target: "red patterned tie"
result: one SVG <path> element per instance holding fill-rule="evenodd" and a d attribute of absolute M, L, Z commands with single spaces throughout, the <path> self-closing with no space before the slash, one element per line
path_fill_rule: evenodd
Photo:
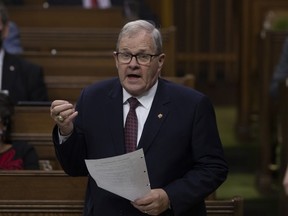
<path fill-rule="evenodd" d="M 126 152 L 130 152 L 135 151 L 137 143 L 138 124 L 138 122 L 136 112 L 135 110 L 139 104 L 139 101 L 135 98 L 132 97 L 128 99 L 128 101 L 130 105 L 130 109 L 127 116 L 125 126 L 125 131 L 124 129 L 125 134 L 125 138 Z"/>

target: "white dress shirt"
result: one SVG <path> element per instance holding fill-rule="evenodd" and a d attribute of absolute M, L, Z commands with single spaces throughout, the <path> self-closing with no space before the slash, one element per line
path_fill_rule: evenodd
<path fill-rule="evenodd" d="M 136 97 L 140 103 L 140 104 L 136 109 L 136 113 L 138 121 L 138 127 L 137 144 L 137 146 L 141 137 L 144 126 L 145 123 L 151 108 L 154 97 L 155 96 L 158 84 L 158 80 L 152 87 L 152 88 L 143 95 L 138 97 Z M 129 104 L 127 100 L 131 97 L 132 97 L 123 87 L 123 120 L 124 124 L 123 127 L 125 127 L 125 123 L 127 115 L 129 111 Z M 66 136 L 61 135 L 59 130 L 58 129 L 59 141 L 60 145 L 62 143 L 69 138 L 70 135 Z"/>
<path fill-rule="evenodd" d="M 145 123 L 152 105 L 153 100 L 155 95 L 158 84 L 158 80 L 151 89 L 143 95 L 142 96 L 136 97 L 140 103 L 140 104 L 136 109 L 136 113 L 138 121 L 138 127 L 137 144 L 137 146 L 141 137 L 144 126 Z M 131 97 L 134 97 L 131 95 L 123 88 L 123 119 L 124 124 L 123 126 L 125 127 L 126 118 L 130 108 L 127 100 Z"/>

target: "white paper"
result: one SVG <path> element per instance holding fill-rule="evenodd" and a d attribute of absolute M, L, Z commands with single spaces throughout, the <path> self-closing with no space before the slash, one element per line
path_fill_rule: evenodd
<path fill-rule="evenodd" d="M 132 201 L 145 195 L 151 190 L 146 165 L 143 149 L 138 150 L 133 152 L 118 156 L 101 159 L 86 159 L 85 162 L 89 172 L 92 177 L 96 182 L 98 186 L 106 190 Z"/>

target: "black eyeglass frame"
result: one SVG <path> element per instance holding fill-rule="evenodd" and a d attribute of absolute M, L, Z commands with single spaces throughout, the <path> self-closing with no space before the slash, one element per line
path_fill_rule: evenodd
<path fill-rule="evenodd" d="M 134 55 L 130 53 L 118 52 L 115 51 L 114 53 L 117 57 L 117 60 L 123 64 L 129 64 L 132 60 L 134 56 L 136 60 L 139 65 L 146 65 L 150 64 L 154 56 L 155 57 L 162 55 L 160 54 L 153 54 L 139 53 Z M 138 56 L 141 55 L 145 55 L 150 57 L 149 62 L 147 62 L 147 64 L 140 63 L 138 60 Z M 120 54 L 130 55 L 128 56 L 130 56 L 130 60 L 127 62 L 123 62 L 119 61 L 118 55 Z"/>

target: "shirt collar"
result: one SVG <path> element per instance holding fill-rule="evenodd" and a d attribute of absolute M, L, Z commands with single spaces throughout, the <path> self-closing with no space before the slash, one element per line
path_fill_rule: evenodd
<path fill-rule="evenodd" d="M 157 88 L 158 84 L 158 79 L 155 84 L 144 94 L 140 96 L 136 97 L 141 104 L 145 109 L 150 109 L 151 106 L 155 95 L 156 93 Z M 123 104 L 126 104 L 128 99 L 133 96 L 127 92 L 123 87 Z"/>

